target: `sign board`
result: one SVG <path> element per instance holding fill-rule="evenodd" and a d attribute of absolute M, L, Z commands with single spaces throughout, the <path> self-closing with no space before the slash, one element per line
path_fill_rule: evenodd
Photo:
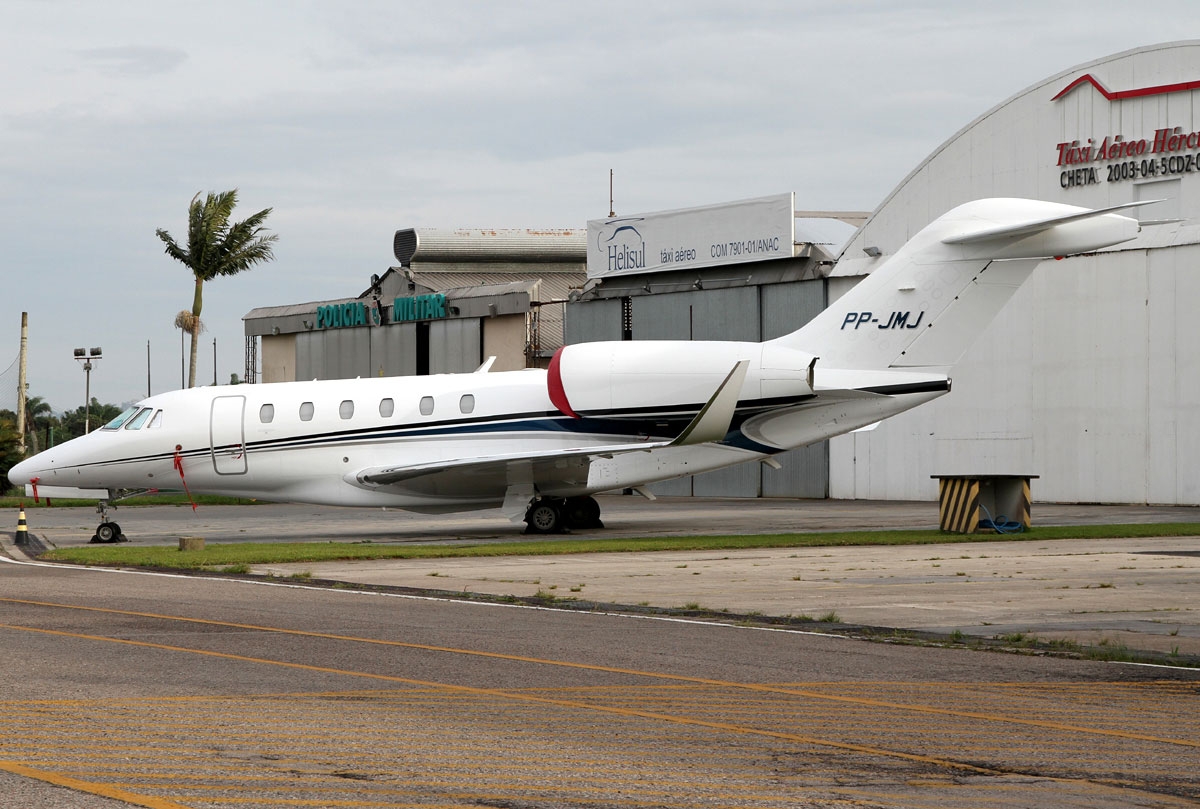
<path fill-rule="evenodd" d="M 318 306 L 316 313 L 316 329 L 345 328 L 360 326 L 381 325 L 384 319 L 384 312 L 380 306 L 373 308 L 365 302 L 356 300 L 344 303 Z M 443 293 L 429 294 L 394 298 L 391 313 L 391 322 L 396 323 L 444 318 L 448 316 L 446 298 Z"/>
<path fill-rule="evenodd" d="M 792 257 L 794 240 L 794 193 L 789 193 L 716 205 L 588 221 L 587 277 L 594 278 L 707 267 Z"/>

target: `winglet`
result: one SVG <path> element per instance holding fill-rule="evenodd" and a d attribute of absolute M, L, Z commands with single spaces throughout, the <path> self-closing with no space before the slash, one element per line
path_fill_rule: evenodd
<path fill-rule="evenodd" d="M 952 236 L 942 239 L 942 243 L 954 245 L 966 245 L 1006 237 L 1011 238 L 1025 236 L 1044 231 L 1056 226 L 1099 216 L 1130 208 L 1138 207 L 1163 201 L 1159 198 L 1120 204 L 1097 209 L 1087 209 L 1037 220 L 1000 226 L 962 235 Z"/>
<path fill-rule="evenodd" d="M 749 360 L 741 360 L 733 368 L 709 400 L 697 415 L 678 437 L 671 442 L 670 446 L 682 446 L 719 441 L 725 438 L 731 424 L 749 365 Z"/>

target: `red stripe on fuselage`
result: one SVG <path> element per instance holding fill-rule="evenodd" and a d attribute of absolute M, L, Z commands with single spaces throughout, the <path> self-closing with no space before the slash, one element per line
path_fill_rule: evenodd
<path fill-rule="evenodd" d="M 559 348 L 552 357 L 547 372 L 547 382 L 549 398 L 556 408 L 561 412 L 573 418 L 580 418 L 570 406 L 561 378 L 560 361 L 565 346 Z"/>

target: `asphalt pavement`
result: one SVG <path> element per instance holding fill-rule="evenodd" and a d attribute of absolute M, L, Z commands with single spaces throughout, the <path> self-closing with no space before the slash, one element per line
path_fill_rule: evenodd
<path fill-rule="evenodd" d="M 262 566 L 254 574 L 462 593 L 466 592 L 667 608 L 701 608 L 739 614 L 820 618 L 845 623 L 991 637 L 1026 635 L 1182 655 L 1200 655 L 1200 536 L 1179 538 L 1056 540 L 993 538 L 981 542 L 907 546 L 652 553 L 349 562 Z M 362 510 L 266 504 L 250 506 L 202 507 L 194 513 L 186 506 L 123 507 L 115 515 L 132 544 L 176 544 L 185 536 L 202 537 L 209 543 L 249 541 L 369 541 L 374 543 L 499 542 L 525 539 L 522 530 L 494 512 L 431 516 L 391 510 Z M 574 532 L 573 538 L 799 532 L 937 527 L 937 503 L 663 498 L 651 503 L 636 496 L 601 496 L 605 528 Z M 1034 525 L 1200 523 L 1200 508 L 1034 504 Z M 29 509 L 29 532 L 50 547 L 86 544 L 97 522 L 91 509 Z M 8 534 L 2 544 L 9 555 L 17 555 Z"/>

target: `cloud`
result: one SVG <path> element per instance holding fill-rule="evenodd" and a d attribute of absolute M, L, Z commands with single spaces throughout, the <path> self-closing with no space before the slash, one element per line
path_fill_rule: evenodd
<path fill-rule="evenodd" d="M 100 72 L 112 76 L 143 77 L 169 73 L 177 69 L 187 61 L 188 55 L 184 50 L 147 46 L 128 46 L 88 48 L 76 51 L 83 61 Z"/>

